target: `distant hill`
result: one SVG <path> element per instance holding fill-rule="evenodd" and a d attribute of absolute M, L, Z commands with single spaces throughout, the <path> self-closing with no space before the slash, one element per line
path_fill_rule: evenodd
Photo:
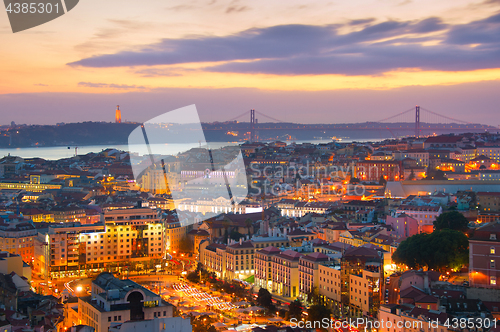
<path fill-rule="evenodd" d="M 53 125 L 23 125 L 9 128 L 0 131 L 0 148 L 13 148 L 39 146 L 78 146 L 101 145 L 110 145 L 127 144 L 129 135 L 140 123 L 117 123 L 95 122 L 83 122 L 81 123 L 73 123 Z M 193 135 L 193 128 L 187 124 L 185 125 L 174 125 L 169 128 L 167 133 L 164 128 L 158 127 L 154 128 L 149 132 L 150 136 L 149 139 L 165 141 L 165 143 L 176 143 L 199 142 L 199 135 Z M 226 130 L 222 130 L 212 131 L 205 134 L 208 141 L 234 141 L 234 136 L 227 135 Z"/>
<path fill-rule="evenodd" d="M 129 135 L 140 123 L 132 123 L 84 122 L 53 125 L 24 125 L 12 127 L 0 131 L 0 148 L 9 148 L 40 146 L 81 146 L 114 144 L 127 144 Z M 380 139 L 410 136 L 415 133 L 415 123 L 371 123 L 338 124 L 305 124 L 283 123 L 255 123 L 255 131 L 260 140 L 301 140 L 328 139 L 335 137 L 357 139 Z M 161 125 L 147 128 L 149 143 L 186 143 L 199 142 L 200 136 L 196 131 L 199 126 L 188 124 L 171 124 L 167 126 Z M 242 142 L 248 139 L 252 127 L 249 122 L 225 122 L 201 123 L 207 142 L 230 142 L 237 141 Z M 492 131 L 497 132 L 497 128 L 488 125 L 472 124 L 433 124 L 421 123 L 421 136 L 439 134 Z"/>
<path fill-rule="evenodd" d="M 55 125 L 39 125 L 23 126 L 1 131 L 0 142 L 0 147 L 4 148 L 13 147 L 48 146 L 81 145 L 116 144 L 126 144 L 129 135 L 132 130 L 139 125 L 136 123 L 116 123 L 94 122 L 85 122 L 81 123 L 74 123 Z"/>

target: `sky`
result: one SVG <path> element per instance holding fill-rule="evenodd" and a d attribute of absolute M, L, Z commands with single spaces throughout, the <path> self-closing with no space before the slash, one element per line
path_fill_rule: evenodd
<path fill-rule="evenodd" d="M 232 119 L 252 108 L 283 121 L 306 123 L 340 123 L 376 121 L 419 105 L 435 112 L 469 122 L 499 125 L 500 49 L 500 0 L 455 1 L 405 0 L 303 1 L 179 0 L 117 1 L 82 0 L 74 9 L 53 21 L 28 30 L 12 34 L 6 12 L 0 13 L 0 123 L 53 124 L 58 122 L 113 121 L 116 105 L 120 105 L 123 120 L 145 121 L 164 112 L 195 103 L 202 121 L 223 121 Z"/>

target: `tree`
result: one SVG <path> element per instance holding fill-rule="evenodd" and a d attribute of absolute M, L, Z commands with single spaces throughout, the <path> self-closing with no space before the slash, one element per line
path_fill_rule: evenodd
<path fill-rule="evenodd" d="M 449 268 L 456 269 L 461 267 L 467 264 L 469 258 L 468 239 L 461 231 L 447 229 L 437 230 L 430 234 L 419 234 L 412 236 L 400 243 L 392 258 L 398 264 L 404 264 L 413 269 L 417 269 L 425 267 L 429 269 L 444 270 Z"/>
<path fill-rule="evenodd" d="M 199 274 L 199 272 L 195 271 L 191 271 L 193 272 L 188 273 L 186 277 L 187 279 L 188 280 L 193 283 L 199 283 L 200 279 Z"/>
<path fill-rule="evenodd" d="M 216 321 L 215 319 L 210 317 L 211 316 L 204 315 L 202 316 L 195 317 L 191 316 L 191 320 L 192 330 L 194 332 L 217 332 L 217 330 L 213 325 Z"/>
<path fill-rule="evenodd" d="M 258 294 L 257 303 L 261 306 L 265 308 L 269 308 L 273 305 L 272 302 L 272 296 L 270 292 L 266 289 L 264 288 L 260 288 Z"/>
<path fill-rule="evenodd" d="M 463 214 L 457 211 L 452 210 L 441 214 L 437 218 L 433 223 L 436 230 L 449 229 L 461 231 L 466 231 L 468 228 L 468 221 Z"/>
<path fill-rule="evenodd" d="M 186 253 L 194 251 L 193 250 L 193 243 L 190 238 L 186 235 L 179 241 L 179 248 L 180 252 Z"/>
<path fill-rule="evenodd" d="M 329 319 L 331 316 L 331 311 L 324 305 L 317 304 L 309 307 L 307 320 L 312 322 L 321 321 L 325 318 Z"/>
<path fill-rule="evenodd" d="M 314 304 L 319 304 L 321 299 L 319 293 L 318 288 L 315 286 L 313 286 L 309 291 L 307 294 L 307 302 Z"/>
<path fill-rule="evenodd" d="M 233 240 L 237 241 L 241 238 L 244 238 L 245 236 L 237 231 L 236 229 L 232 229 L 229 235 L 229 238 Z"/>
<path fill-rule="evenodd" d="M 253 224 L 253 221 L 249 218 L 248 217 L 245 221 L 245 225 L 247 228 L 247 235 L 250 235 L 251 231 L 250 233 L 250 230 Z"/>
<path fill-rule="evenodd" d="M 303 307 L 301 302 L 298 298 L 290 303 L 288 307 L 289 309 L 289 317 L 291 318 L 295 318 L 300 319 L 302 315 L 302 313 Z"/>
<path fill-rule="evenodd" d="M 413 181 L 411 180 L 415 180 L 415 174 L 413 169 L 411 169 L 411 172 L 408 178 L 408 180 Z"/>
<path fill-rule="evenodd" d="M 381 175 L 379 179 L 379 184 L 382 185 L 386 185 L 387 182 L 383 175 Z"/>
<path fill-rule="evenodd" d="M 229 239 L 229 234 L 228 230 L 230 227 L 232 223 L 231 224 L 231 220 L 226 217 L 222 220 L 222 224 L 225 231 L 224 235 L 224 239 L 226 243 L 227 241 L 228 237 Z"/>

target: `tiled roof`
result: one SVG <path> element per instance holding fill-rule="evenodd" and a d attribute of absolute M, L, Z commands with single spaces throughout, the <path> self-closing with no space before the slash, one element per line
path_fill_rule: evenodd
<path fill-rule="evenodd" d="M 318 252 L 313 252 L 315 253 L 308 254 L 301 257 L 301 259 L 303 259 L 315 262 L 324 261 L 330 260 L 328 259 L 330 258 L 326 255 L 322 253 Z"/>

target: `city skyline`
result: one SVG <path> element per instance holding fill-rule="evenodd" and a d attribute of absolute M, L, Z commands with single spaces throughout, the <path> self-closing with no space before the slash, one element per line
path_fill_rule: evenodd
<path fill-rule="evenodd" d="M 113 121 L 115 105 L 121 104 L 123 121 L 145 121 L 159 114 L 187 105 L 197 104 L 202 122 L 223 121 L 252 108 L 285 121 L 303 123 L 342 123 L 372 121 L 400 112 L 416 104 L 469 122 L 492 123 L 497 112 L 499 59 L 498 32 L 500 28 L 499 3 L 494 1 L 465 1 L 432 3 L 428 1 L 360 1 L 338 4 L 322 0 L 308 5 L 298 1 L 286 2 L 200 1 L 164 4 L 160 1 L 149 2 L 147 7 L 110 1 L 103 5 L 93 1 L 86 1 L 67 14 L 49 23 L 15 34 L 11 33 L 6 14 L 0 16 L 2 40 L 10 47 L 3 50 L 0 72 L 5 79 L 0 82 L 0 106 L 5 114 L 3 123 L 54 124 L 58 122 Z"/>

